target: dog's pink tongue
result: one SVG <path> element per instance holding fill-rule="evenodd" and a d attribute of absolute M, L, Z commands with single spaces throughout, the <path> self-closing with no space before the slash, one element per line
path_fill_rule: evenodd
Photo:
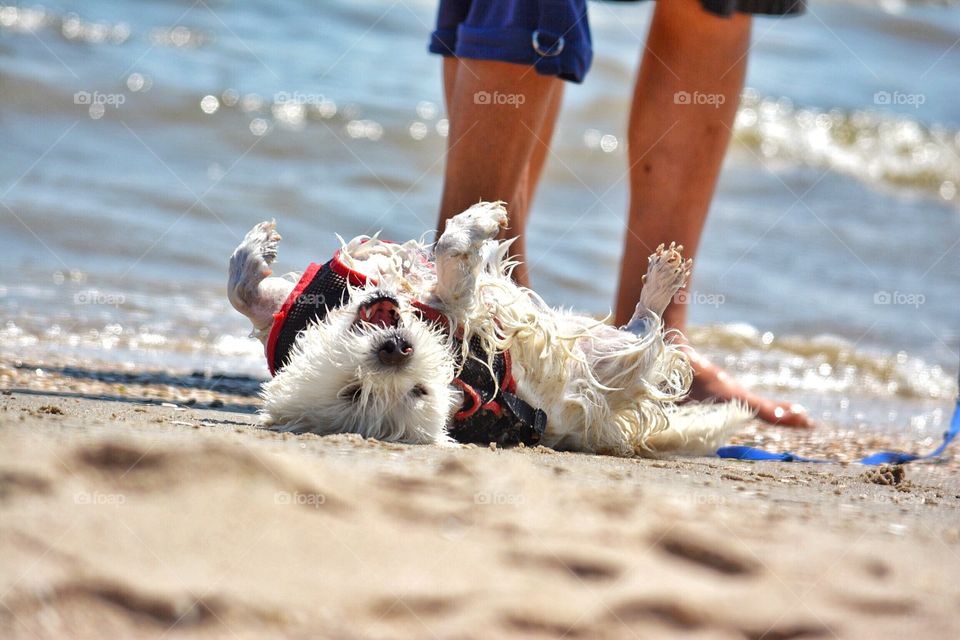
<path fill-rule="evenodd" d="M 382 300 L 360 309 L 360 319 L 367 323 L 382 327 L 391 327 L 397 325 L 399 316 L 397 306 L 390 301 Z"/>

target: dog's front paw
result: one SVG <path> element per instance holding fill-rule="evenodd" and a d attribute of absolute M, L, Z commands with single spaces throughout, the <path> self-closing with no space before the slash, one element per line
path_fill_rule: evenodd
<path fill-rule="evenodd" d="M 458 216 L 464 216 L 464 227 L 469 231 L 474 242 L 481 243 L 486 240 L 492 239 L 498 235 L 501 229 L 505 228 L 508 223 L 507 211 L 502 202 L 480 202 Z"/>
<path fill-rule="evenodd" d="M 483 243 L 496 237 L 502 228 L 506 228 L 508 221 L 507 212 L 502 203 L 480 202 L 450 219 L 438 242 L 437 249 L 438 253 L 444 252 L 454 254 L 473 252 L 478 252 Z"/>
<path fill-rule="evenodd" d="M 682 255 L 683 247 L 672 242 L 668 248 L 661 244 L 654 253 L 649 257 L 647 274 L 643 276 L 644 285 L 641 295 L 641 304 L 661 316 L 673 297 L 688 282 L 692 269 L 692 259 L 684 260 Z"/>
<path fill-rule="evenodd" d="M 484 245 L 491 242 L 508 222 L 507 213 L 502 203 L 480 202 L 449 220 L 434 249 L 437 274 L 437 284 L 434 291 L 438 303 L 448 315 L 464 311 L 470 307 L 475 299 L 477 279 L 483 268 L 484 256 L 490 254 L 484 251 Z"/>
<path fill-rule="evenodd" d="M 282 238 L 276 230 L 276 224 L 275 220 L 271 220 L 262 222 L 256 225 L 247 233 L 241 246 L 246 248 L 251 256 L 259 257 L 267 265 L 273 264 L 277 256 L 279 242 Z"/>
<path fill-rule="evenodd" d="M 276 230 L 276 223 L 272 220 L 259 223 L 250 230 L 231 256 L 229 264 L 228 297 L 232 305 L 242 313 L 249 315 L 258 302 L 258 287 L 263 280 L 272 274 L 271 265 L 277 257 L 278 246 L 281 236 Z"/>

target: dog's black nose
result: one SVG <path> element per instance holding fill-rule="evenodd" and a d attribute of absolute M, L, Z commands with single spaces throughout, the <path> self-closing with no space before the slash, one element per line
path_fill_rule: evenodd
<path fill-rule="evenodd" d="M 391 365 L 395 366 L 399 365 L 413 354 L 413 347 L 405 340 L 399 336 L 392 336 L 384 341 L 379 348 L 378 355 L 381 362 L 386 365 Z"/>

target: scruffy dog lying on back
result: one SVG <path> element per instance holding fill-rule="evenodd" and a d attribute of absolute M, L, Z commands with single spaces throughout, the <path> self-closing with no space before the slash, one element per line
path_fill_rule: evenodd
<path fill-rule="evenodd" d="M 263 422 L 278 430 L 324 434 L 347 433 L 404 443 L 488 442 L 542 444 L 553 448 L 627 456 L 663 452 L 710 454 L 750 416 L 739 404 L 677 405 L 688 392 L 693 373 L 684 352 L 665 335 L 660 316 L 690 274 L 691 261 L 682 259 L 680 246 L 661 247 L 651 256 L 642 294 L 631 321 L 619 330 L 590 317 L 548 307 L 536 293 L 516 285 L 509 276 L 516 263 L 506 257 L 510 243 L 493 240 L 508 219 L 501 203 L 480 203 L 450 220 L 434 247 L 415 241 L 397 244 L 370 237 L 354 237 L 323 265 L 311 264 L 305 273 L 269 278 L 280 238 L 273 222 L 261 222 L 250 231 L 230 259 L 228 293 L 233 306 L 250 319 L 264 345 L 273 378 L 264 385 Z"/>

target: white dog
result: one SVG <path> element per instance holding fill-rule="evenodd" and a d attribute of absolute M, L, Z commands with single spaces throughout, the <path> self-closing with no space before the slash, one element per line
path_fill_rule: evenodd
<path fill-rule="evenodd" d="M 228 294 L 232 305 L 251 320 L 264 346 L 273 378 L 264 385 L 264 422 L 279 430 L 324 434 L 353 433 L 384 440 L 409 443 L 480 442 L 543 444 L 553 448 L 629 456 L 662 452 L 709 454 L 751 416 L 740 404 L 677 405 L 687 394 L 693 376 L 686 354 L 664 332 L 660 315 L 689 276 L 692 261 L 682 259 L 680 246 L 660 247 L 650 258 L 642 294 L 631 321 L 619 330 L 593 318 L 549 308 L 534 292 L 516 285 L 509 277 L 516 264 L 506 256 L 510 243 L 493 240 L 508 219 L 501 203 L 480 203 L 450 220 L 434 248 L 416 241 L 399 244 L 362 236 L 343 244 L 331 261 L 285 277 L 269 277 L 280 237 L 271 221 L 253 227 L 230 259 Z"/>

